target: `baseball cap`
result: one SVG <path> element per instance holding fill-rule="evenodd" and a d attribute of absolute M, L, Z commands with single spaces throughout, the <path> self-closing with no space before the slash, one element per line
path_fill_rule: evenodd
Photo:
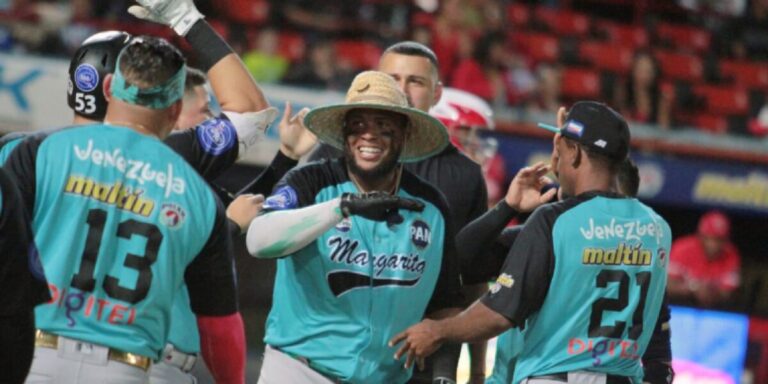
<path fill-rule="evenodd" d="M 709 211 L 700 218 L 698 226 L 698 233 L 705 236 L 721 238 L 728 238 L 730 233 L 730 223 L 728 217 L 720 211 Z"/>
<path fill-rule="evenodd" d="M 628 124 L 622 116 L 605 104 L 593 101 L 581 101 L 574 104 L 567 113 L 563 127 L 559 128 L 547 124 L 539 123 L 538 126 L 553 132 L 558 133 L 612 159 L 619 160 L 625 159 L 629 153 L 630 136 Z"/>

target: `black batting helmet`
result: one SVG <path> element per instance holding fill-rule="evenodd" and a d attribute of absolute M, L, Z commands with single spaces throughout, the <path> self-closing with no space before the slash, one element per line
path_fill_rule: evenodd
<path fill-rule="evenodd" d="M 103 31 L 95 34 L 86 39 L 73 56 L 69 67 L 67 91 L 68 106 L 77 114 L 90 119 L 99 120 L 104 118 L 108 104 L 103 93 L 103 82 L 106 75 L 114 72 L 118 55 L 131 39 L 131 35 L 126 32 L 118 31 Z"/>

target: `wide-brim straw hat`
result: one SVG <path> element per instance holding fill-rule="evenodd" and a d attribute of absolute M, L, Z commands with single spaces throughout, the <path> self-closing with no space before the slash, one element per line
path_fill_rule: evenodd
<path fill-rule="evenodd" d="M 305 125 L 311 131 L 322 141 L 338 149 L 343 149 L 345 145 L 342 130 L 345 116 L 350 110 L 359 109 L 372 109 L 395 112 L 404 115 L 408 118 L 408 125 L 405 132 L 405 140 L 399 161 L 404 162 L 412 162 L 427 158 L 440 152 L 448 145 L 449 139 L 446 129 L 437 119 L 417 109 L 409 107 L 407 97 L 399 88 L 396 82 L 386 73 L 375 71 L 366 71 L 357 75 L 353 81 L 347 93 L 345 103 L 314 108 L 304 118 Z"/>

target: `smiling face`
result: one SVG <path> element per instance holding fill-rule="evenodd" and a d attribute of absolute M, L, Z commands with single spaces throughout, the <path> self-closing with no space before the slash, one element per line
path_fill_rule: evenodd
<path fill-rule="evenodd" d="M 347 113 L 343 132 L 345 141 L 344 153 L 350 170 L 358 177 L 371 181 L 377 178 L 385 176 L 394 171 L 404 144 L 407 121 L 406 117 L 397 113 L 372 109 L 355 109 Z"/>

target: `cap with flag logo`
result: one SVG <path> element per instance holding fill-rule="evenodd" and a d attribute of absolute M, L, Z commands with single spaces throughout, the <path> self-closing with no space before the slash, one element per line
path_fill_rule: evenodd
<path fill-rule="evenodd" d="M 616 160 L 622 160 L 626 158 L 629 152 L 630 136 L 628 124 L 622 116 L 605 104 L 592 101 L 581 101 L 574 104 L 567 113 L 563 127 L 559 128 L 546 124 L 539 123 L 539 127 L 558 133 L 565 137 L 578 142 L 596 152 Z"/>

